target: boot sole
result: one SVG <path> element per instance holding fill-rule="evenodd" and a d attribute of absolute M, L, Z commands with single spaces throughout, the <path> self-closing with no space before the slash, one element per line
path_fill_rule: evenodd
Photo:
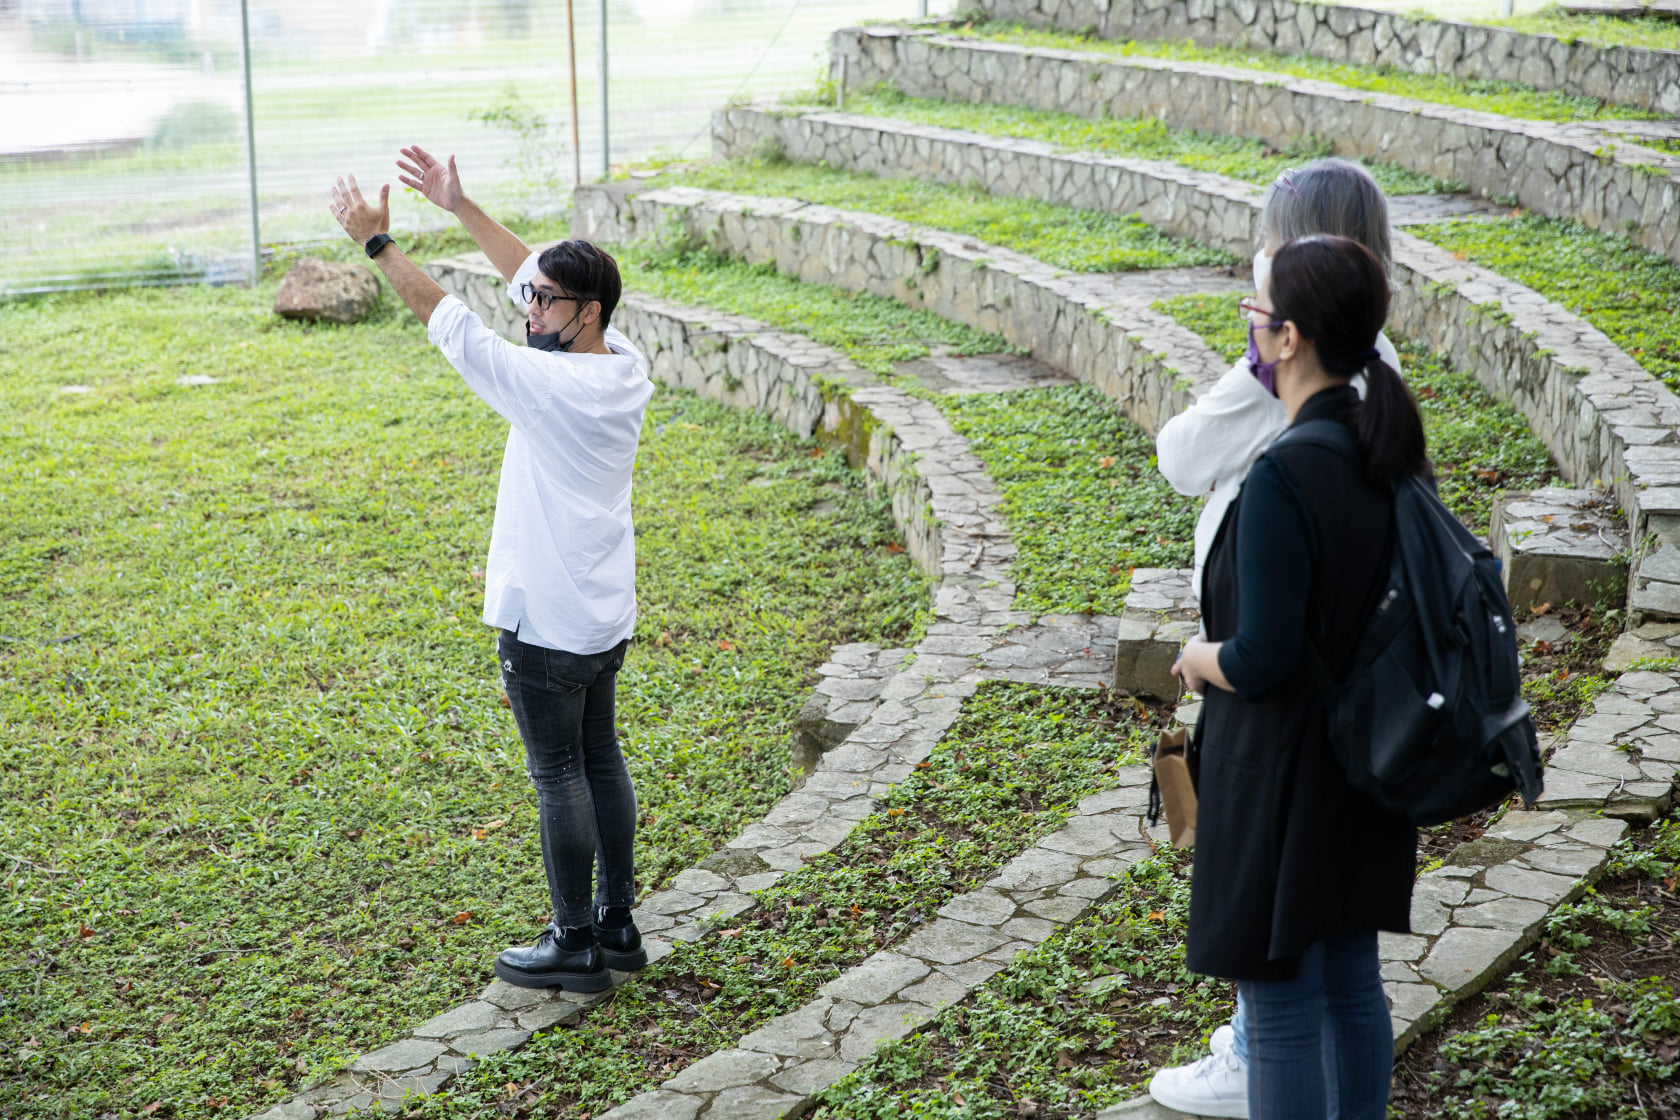
<path fill-rule="evenodd" d="M 568 991 L 590 993 L 608 990 L 612 985 L 611 973 L 605 969 L 598 972 L 551 971 L 538 973 L 528 972 L 512 968 L 497 960 L 494 966 L 494 973 L 507 983 L 524 988 L 558 988 Z"/>
<path fill-rule="evenodd" d="M 604 962 L 608 968 L 620 971 L 637 971 L 647 966 L 649 960 L 644 946 L 629 952 L 621 952 L 608 949 L 603 946 L 598 946 Z"/>

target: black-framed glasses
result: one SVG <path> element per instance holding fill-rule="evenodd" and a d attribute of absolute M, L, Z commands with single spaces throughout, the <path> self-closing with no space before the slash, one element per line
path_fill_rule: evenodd
<path fill-rule="evenodd" d="M 544 311 L 548 310 L 556 300 L 570 300 L 576 298 L 571 296 L 563 295 L 536 288 L 531 282 L 526 282 L 521 285 L 520 291 L 522 300 L 528 304 L 535 300 L 539 308 Z"/>

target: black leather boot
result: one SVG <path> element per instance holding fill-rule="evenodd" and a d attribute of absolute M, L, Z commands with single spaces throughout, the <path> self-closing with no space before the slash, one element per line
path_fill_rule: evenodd
<path fill-rule="evenodd" d="M 639 931 L 630 917 L 627 909 L 597 907 L 592 925 L 595 940 L 607 968 L 623 971 L 635 971 L 647 966 L 648 958 Z"/>
<path fill-rule="evenodd" d="M 567 938 L 551 923 L 532 946 L 513 946 L 499 954 L 494 967 L 496 975 L 510 984 L 530 988 L 558 987 L 568 991 L 593 992 L 605 990 L 611 986 L 611 978 L 601 952 L 593 942 L 577 949 L 566 949 L 561 942 Z"/>

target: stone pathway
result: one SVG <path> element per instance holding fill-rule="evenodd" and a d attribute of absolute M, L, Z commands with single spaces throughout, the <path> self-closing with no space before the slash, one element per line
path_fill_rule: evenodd
<path fill-rule="evenodd" d="M 1014 610 L 1009 533 L 995 513 L 1000 498 L 982 467 L 932 404 L 883 385 L 835 352 L 751 323 L 631 295 L 620 305 L 620 323 L 647 346 L 655 377 L 669 384 L 693 383 L 723 399 L 756 401 L 791 427 L 807 422 L 804 399 L 812 371 L 853 387 L 847 404 L 868 414 L 872 434 L 861 452 L 865 468 L 894 495 L 894 511 L 908 537 L 933 533 L 920 558 L 939 576 L 929 634 L 911 652 L 856 645 L 837 647 L 819 674 L 820 711 L 811 716 L 835 741 L 811 743 L 809 775 L 765 816 L 721 849 L 638 903 L 637 918 L 653 961 L 668 955 L 674 942 L 696 940 L 758 905 L 753 895 L 844 839 L 884 793 L 926 757 L 981 680 L 1004 679 L 1093 687 L 1101 684 L 1119 621 L 1101 616 L 1037 616 Z M 521 1046 L 537 1030 L 575 1023 L 584 1010 L 607 996 L 514 988 L 497 980 L 476 999 L 432 1018 L 406 1038 L 356 1059 L 343 1074 L 261 1114 L 259 1120 L 312 1120 L 436 1091 L 480 1057 Z M 477 301 L 497 295 L 484 262 L 467 260 L 440 272 L 453 290 Z M 825 414 L 831 427 L 856 426 L 837 406 Z M 962 379 L 961 362 L 943 366 Z"/>
<path fill-rule="evenodd" d="M 854 728 L 819 760 L 805 783 L 717 853 L 643 901 L 637 911 L 654 959 L 756 906 L 753 894 L 842 840 L 887 790 L 928 754 L 980 680 L 1006 679 L 1093 687 L 1105 683 L 1108 658 L 1127 620 L 1080 616 L 1033 616 L 1013 610 L 1007 532 L 994 515 L 998 497 L 979 465 L 930 404 L 879 385 L 853 392 L 876 421 L 868 468 L 888 486 L 925 485 L 937 535 L 935 621 L 907 666 L 904 652 L 841 646 L 822 673 L 822 694 L 856 707 L 844 715 Z M 1149 774 L 1141 765 L 1124 772 L 1117 787 L 1084 799 L 1071 821 L 1008 864 L 986 887 L 948 902 L 935 921 L 834 980 L 810 1005 L 776 1019 L 608 1114 L 615 1118 L 780 1117 L 855 1068 L 878 1041 L 911 1032 L 1115 890 L 1114 876 L 1150 850 L 1143 820 Z M 1397 1044 L 1409 1042 L 1531 944 L 1551 907 L 1578 894 L 1603 869 L 1605 850 L 1627 827 L 1599 812 L 1645 815 L 1665 808 L 1680 755 L 1680 736 L 1664 725 L 1680 714 L 1680 682 L 1661 673 L 1627 674 L 1572 731 L 1538 813 L 1515 813 L 1419 881 L 1412 935 L 1382 940 Z M 533 1031 L 574 1023 L 598 997 L 518 989 L 496 981 L 477 999 L 423 1023 L 410 1037 L 357 1059 L 343 1075 L 263 1114 L 263 1120 L 310 1120 L 441 1088 L 477 1057 L 521 1045 Z M 724 338 L 698 372 L 756 370 L 765 383 L 728 389 L 764 400 L 795 401 L 802 367 L 778 350 L 773 331 L 719 331 L 716 316 L 633 298 L 624 307 L 656 333 Z M 1184 572 L 1138 572 L 1126 616 L 1194 626 Z M 653 357 L 660 378 L 692 381 L 697 347 L 668 346 Z M 745 349 L 761 354 L 759 365 L 729 357 Z"/>

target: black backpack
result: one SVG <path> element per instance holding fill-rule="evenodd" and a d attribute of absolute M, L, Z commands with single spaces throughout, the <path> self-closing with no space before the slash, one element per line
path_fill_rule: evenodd
<path fill-rule="evenodd" d="M 1333 674 L 1311 642 L 1306 643 L 1309 668 L 1325 690 L 1332 746 L 1352 786 L 1380 806 L 1421 826 L 1439 825 L 1496 804 L 1516 791 L 1529 806 L 1543 789 L 1537 735 L 1522 693 L 1515 627 L 1495 556 L 1448 511 L 1428 484 L 1414 477 L 1396 486 L 1394 498 L 1394 548 L 1386 581 L 1347 667 Z M 1359 466 L 1355 434 L 1336 420 L 1316 420 L 1291 429 L 1277 442 L 1319 446 L 1336 451 Z"/>

